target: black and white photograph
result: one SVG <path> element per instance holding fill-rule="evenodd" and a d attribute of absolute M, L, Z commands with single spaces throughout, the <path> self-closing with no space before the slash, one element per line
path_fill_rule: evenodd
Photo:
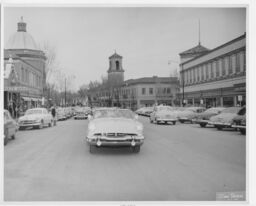
<path fill-rule="evenodd" d="M 3 122 L 3 199 L 4 203 L 31 202 L 134 202 L 122 206 L 135 206 L 136 202 L 181 202 L 186 201 L 244 203 L 248 200 L 248 175 L 247 146 L 249 137 L 247 112 L 248 106 L 247 77 L 249 68 L 248 59 L 248 5 L 203 6 L 175 5 L 146 5 L 141 6 L 103 5 L 94 6 L 82 5 L 3 5 L 1 13 L 2 63 L 1 71 Z"/>

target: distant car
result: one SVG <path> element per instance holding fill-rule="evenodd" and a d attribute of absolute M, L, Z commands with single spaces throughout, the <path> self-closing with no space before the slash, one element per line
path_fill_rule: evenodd
<path fill-rule="evenodd" d="M 239 111 L 237 116 L 233 119 L 232 127 L 235 128 L 239 129 L 240 133 L 244 135 L 246 134 L 246 108 L 244 107 L 243 109 Z"/>
<path fill-rule="evenodd" d="M 138 116 L 130 110 L 127 109 L 107 108 L 104 109 L 97 109 L 93 111 L 93 116 L 89 116 L 88 133 L 86 139 L 90 147 L 90 152 L 92 153 L 94 148 L 105 147 L 131 147 L 137 154 L 140 150 L 140 148 L 144 141 L 143 130 L 143 125 L 137 119 Z"/>
<path fill-rule="evenodd" d="M 8 143 L 9 139 L 15 139 L 15 137 L 17 130 L 17 125 L 16 121 L 12 118 L 8 110 L 4 110 L 4 145 L 6 145 Z"/>
<path fill-rule="evenodd" d="M 59 108 L 55 111 L 57 111 L 57 119 L 58 121 L 62 120 L 66 120 L 67 118 L 67 116 L 65 112 L 64 108 Z"/>
<path fill-rule="evenodd" d="M 192 122 L 198 124 L 202 127 L 206 127 L 208 123 L 210 118 L 213 116 L 215 116 L 221 113 L 225 108 L 223 107 L 214 107 L 210 108 L 203 112 L 196 115 L 192 120 Z"/>
<path fill-rule="evenodd" d="M 150 115 L 153 111 L 153 107 L 143 107 L 135 111 L 136 114 L 149 117 Z"/>
<path fill-rule="evenodd" d="M 41 129 L 46 126 L 50 126 L 49 127 L 53 126 L 53 118 L 51 114 L 51 113 L 48 112 L 47 109 L 43 108 L 32 108 L 34 109 L 29 109 L 26 111 L 24 116 L 20 117 L 18 121 L 20 131 L 21 130 L 30 127 Z"/>
<path fill-rule="evenodd" d="M 197 115 L 197 114 L 201 113 L 205 111 L 205 108 L 203 107 L 188 107 L 183 110 L 184 111 L 179 112 L 178 117 L 180 123 L 188 122 L 192 123 L 192 119 L 196 117 Z"/>
<path fill-rule="evenodd" d="M 150 115 L 149 119 L 150 121 L 150 123 L 154 123 L 158 124 L 160 123 L 164 123 L 166 124 L 171 122 L 174 126 L 176 124 L 177 118 L 177 114 L 173 107 L 169 106 L 159 105 L 160 106 L 155 106 L 153 111 Z"/>
<path fill-rule="evenodd" d="M 241 107 L 231 107 L 224 109 L 221 113 L 215 116 L 211 117 L 208 123 L 208 124 L 213 125 L 219 130 L 222 130 L 224 128 L 232 128 L 233 119 L 236 117 L 239 112 L 240 111 L 244 108 Z"/>
<path fill-rule="evenodd" d="M 88 113 L 86 111 L 80 110 L 82 111 L 76 111 L 76 113 L 74 117 L 74 119 L 87 119 L 88 117 Z"/>

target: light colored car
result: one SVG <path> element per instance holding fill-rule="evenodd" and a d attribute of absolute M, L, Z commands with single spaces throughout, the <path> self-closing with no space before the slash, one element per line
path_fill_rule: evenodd
<path fill-rule="evenodd" d="M 65 112 L 64 108 L 59 107 L 59 109 L 58 107 L 56 111 L 57 113 L 57 119 L 58 121 L 62 120 L 66 120 L 67 118 L 67 116 Z"/>
<path fill-rule="evenodd" d="M 149 117 L 152 112 L 153 112 L 154 108 L 152 107 L 143 107 L 135 111 L 136 114 Z"/>
<path fill-rule="evenodd" d="M 160 123 L 164 123 L 166 124 L 170 122 L 174 125 L 176 124 L 177 118 L 177 112 L 173 107 L 169 106 L 159 105 L 160 106 L 155 106 L 153 112 L 151 113 L 149 118 L 150 122 L 150 123 L 154 123 L 158 124 Z"/>
<path fill-rule="evenodd" d="M 184 123 L 184 122 L 188 122 L 192 123 L 192 119 L 196 116 L 197 116 L 198 113 L 201 113 L 205 111 L 205 108 L 203 107 L 186 107 L 184 110 L 179 112 L 178 116 L 179 122 Z"/>
<path fill-rule="evenodd" d="M 192 119 L 193 123 L 199 124 L 202 127 L 206 127 L 208 123 L 210 118 L 219 114 L 226 108 L 224 107 L 212 107 L 201 113 L 200 113 L 197 115 Z"/>
<path fill-rule="evenodd" d="M 107 108 L 104 109 L 97 109 L 93 111 L 93 116 L 89 115 L 88 133 L 86 139 L 90 147 L 90 152 L 92 153 L 94 148 L 105 147 L 131 147 L 137 154 L 140 150 L 140 148 L 144 141 L 143 130 L 143 125 L 137 120 L 138 116 L 130 110 L 127 109 Z"/>
<path fill-rule="evenodd" d="M 224 128 L 231 128 L 232 126 L 233 120 L 237 115 L 239 112 L 239 111 L 243 109 L 242 107 L 230 107 L 225 109 L 221 112 L 221 113 L 215 116 L 211 117 L 208 123 L 208 124 L 213 125 L 219 130 L 222 130 Z"/>
<path fill-rule="evenodd" d="M 41 129 L 46 126 L 50 126 L 49 127 L 53 126 L 53 118 L 51 114 L 51 113 L 48 112 L 47 109 L 43 108 L 32 108 L 34 109 L 29 109 L 24 113 L 26 114 L 18 119 L 19 128 L 20 130 L 30 127 Z"/>
<path fill-rule="evenodd" d="M 4 145 L 6 145 L 10 139 L 15 139 L 15 136 L 18 128 L 17 125 L 16 121 L 12 118 L 8 110 L 4 110 Z"/>
<path fill-rule="evenodd" d="M 246 133 L 246 107 L 243 108 L 243 109 L 239 111 L 237 116 L 233 119 L 232 128 L 235 128 L 239 130 L 241 134 L 245 135 Z"/>

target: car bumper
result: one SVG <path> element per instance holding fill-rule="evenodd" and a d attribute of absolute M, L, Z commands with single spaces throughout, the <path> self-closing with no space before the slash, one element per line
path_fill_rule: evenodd
<path fill-rule="evenodd" d="M 161 122 L 174 122 L 178 120 L 174 118 L 173 118 L 157 118 L 156 121 Z"/>
<path fill-rule="evenodd" d="M 19 128 L 30 127 L 38 126 L 42 123 L 38 122 L 35 122 L 37 123 L 31 123 L 27 124 L 19 123 Z"/>
<path fill-rule="evenodd" d="M 89 117 L 87 116 L 74 116 L 75 119 L 87 119 Z"/>
<path fill-rule="evenodd" d="M 208 124 L 216 126 L 230 127 L 232 126 L 231 123 L 215 122 L 209 121 Z"/>
<path fill-rule="evenodd" d="M 246 126 L 244 125 L 232 125 L 232 128 L 245 129 L 246 129 Z"/>
<path fill-rule="evenodd" d="M 142 145 L 144 142 L 144 138 L 143 136 L 139 136 L 139 138 L 127 137 L 119 137 L 121 138 L 115 137 L 107 137 L 103 136 L 99 137 L 94 136 L 92 137 L 86 137 L 86 140 L 89 145 L 92 145 L 100 147 L 116 147 L 131 146 L 135 146 Z"/>
<path fill-rule="evenodd" d="M 209 120 L 204 120 L 196 119 L 192 119 L 192 122 L 197 124 L 204 123 L 208 124 Z"/>

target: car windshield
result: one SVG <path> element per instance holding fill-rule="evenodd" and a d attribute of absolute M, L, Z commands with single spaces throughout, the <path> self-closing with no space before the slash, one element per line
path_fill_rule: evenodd
<path fill-rule="evenodd" d="M 225 108 L 221 109 L 223 108 L 216 108 L 212 107 L 214 108 L 210 108 L 205 111 L 207 113 L 217 113 Z"/>
<path fill-rule="evenodd" d="M 157 107 L 157 111 L 171 111 L 174 109 L 172 107 L 166 106 L 159 106 L 161 107 Z"/>
<path fill-rule="evenodd" d="M 238 107 L 230 107 L 225 109 L 221 112 L 224 113 L 238 113 L 238 111 L 242 108 Z"/>
<path fill-rule="evenodd" d="M 40 109 L 34 109 L 30 110 L 27 110 L 25 114 L 26 115 L 37 114 L 41 114 L 44 112 Z"/>
<path fill-rule="evenodd" d="M 135 115 L 132 111 L 126 110 L 110 109 L 109 110 L 105 109 L 103 110 L 97 110 L 95 111 L 93 116 L 95 117 L 93 118 L 123 118 L 134 119 Z"/>

